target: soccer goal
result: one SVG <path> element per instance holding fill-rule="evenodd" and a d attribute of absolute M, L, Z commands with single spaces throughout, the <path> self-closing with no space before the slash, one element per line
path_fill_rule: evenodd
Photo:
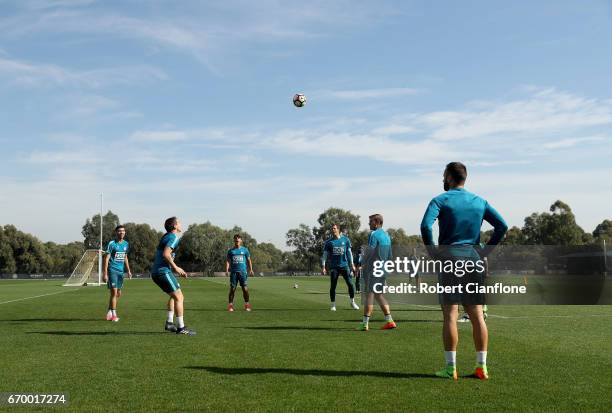
<path fill-rule="evenodd" d="M 84 252 L 82 257 L 76 266 L 68 280 L 62 285 L 67 286 L 97 286 L 102 284 L 101 275 L 101 251 L 94 249 L 89 249 Z"/>

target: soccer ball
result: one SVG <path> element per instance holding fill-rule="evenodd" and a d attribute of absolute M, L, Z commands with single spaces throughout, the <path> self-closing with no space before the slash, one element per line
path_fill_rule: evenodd
<path fill-rule="evenodd" d="M 293 287 L 295 289 L 299 288 L 298 287 L 298 285 L 296 282 Z"/>
<path fill-rule="evenodd" d="M 296 107 L 300 107 L 304 106 L 306 102 L 306 98 L 305 95 L 301 94 L 297 93 L 299 94 L 295 94 L 293 98 L 293 103 Z"/>

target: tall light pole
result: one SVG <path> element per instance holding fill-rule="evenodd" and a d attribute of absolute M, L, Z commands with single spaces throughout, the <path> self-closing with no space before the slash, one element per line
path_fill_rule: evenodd
<path fill-rule="evenodd" d="M 603 253 L 604 263 L 604 276 L 607 276 L 607 252 L 605 235 L 608 233 L 602 228 L 600 228 L 599 233 L 602 238 Z"/>
<path fill-rule="evenodd" d="M 101 285 L 102 277 L 101 278 L 102 269 L 102 265 L 103 243 L 103 195 L 101 192 L 100 197 L 100 243 L 99 248 L 98 271 L 98 284 Z"/>
<path fill-rule="evenodd" d="M 603 241 L 603 245 L 604 263 L 604 276 L 607 276 L 607 258 L 606 241 L 604 237 Z"/>

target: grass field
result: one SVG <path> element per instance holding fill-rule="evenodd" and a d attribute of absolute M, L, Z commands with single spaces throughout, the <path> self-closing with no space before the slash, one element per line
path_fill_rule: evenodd
<path fill-rule="evenodd" d="M 491 306 L 490 312 L 489 382 L 462 377 L 457 383 L 432 376 L 433 371 L 443 366 L 440 311 L 434 307 L 406 305 L 392 309 L 399 328 L 388 332 L 376 329 L 383 323 L 380 311 L 375 312 L 369 333 L 356 331 L 361 312 L 348 309 L 348 297 L 340 294 L 336 314 L 328 310 L 328 281 L 322 277 L 304 278 L 251 278 L 253 313 L 242 312 L 242 297 L 237 293 L 238 312 L 226 313 L 226 279 L 194 279 L 182 281 L 186 299 L 186 324 L 199 332 L 196 337 L 178 336 L 163 332 L 165 295 L 149 280 L 127 280 L 119 308 L 120 323 L 104 322 L 107 296 L 106 287 L 67 288 L 54 281 L 0 281 L 0 370 L 0 392 L 69 392 L 71 404 L 63 410 L 114 411 L 311 411 L 509 411 L 609 411 L 612 406 L 612 307 Z M 458 363 L 460 376 L 470 374 L 475 360 L 469 324 L 460 324 Z M 345 293 L 345 286 L 340 284 L 337 291 Z M 297 279 L 299 289 L 291 288 Z"/>

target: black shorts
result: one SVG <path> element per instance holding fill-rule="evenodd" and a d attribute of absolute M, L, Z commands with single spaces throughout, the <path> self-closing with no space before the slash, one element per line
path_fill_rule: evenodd
<path fill-rule="evenodd" d="M 364 275 L 360 276 L 361 287 L 361 291 L 369 293 L 374 293 L 378 294 L 382 292 L 382 287 L 386 285 L 386 274 L 382 276 L 378 277 L 371 274 Z"/>
<path fill-rule="evenodd" d="M 453 292 L 446 292 L 439 294 L 439 304 L 486 305 L 486 295 L 477 291 L 477 287 L 485 285 L 485 271 L 477 263 L 480 258 L 472 257 L 448 257 L 444 260 L 453 261 L 455 266 L 459 265 L 463 269 L 438 273 L 438 283 L 440 286 L 453 288 Z M 469 261 L 473 264 L 473 269 L 467 271 L 465 267 Z"/>
<path fill-rule="evenodd" d="M 350 281 L 352 280 L 352 274 L 349 268 L 347 267 L 343 267 L 339 268 L 334 268 L 330 269 L 329 274 L 330 272 L 330 279 L 337 281 L 337 280 L 340 276 L 344 278 L 345 280 Z"/>

